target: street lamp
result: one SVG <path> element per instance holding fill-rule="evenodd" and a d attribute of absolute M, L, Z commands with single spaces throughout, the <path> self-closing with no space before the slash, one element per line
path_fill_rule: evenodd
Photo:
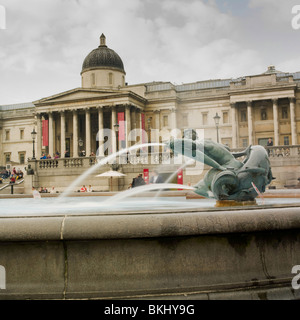
<path fill-rule="evenodd" d="M 214 119 L 217 131 L 217 141 L 219 144 L 219 134 L 218 129 L 219 125 L 220 117 L 217 112 L 216 115 L 213 117 Z"/>
<path fill-rule="evenodd" d="M 116 148 L 117 150 L 116 151 L 120 150 L 119 149 L 119 144 L 118 139 L 119 141 L 118 137 L 119 139 L 118 135 L 119 129 L 119 125 L 117 122 L 115 125 L 114 123 L 114 127 L 116 134 L 116 140 L 117 138 Z"/>
<path fill-rule="evenodd" d="M 36 132 L 34 127 L 32 133 L 31 131 L 31 135 L 33 142 L 33 155 L 32 160 L 36 160 L 35 155 L 35 141 L 37 134 L 37 132 Z"/>

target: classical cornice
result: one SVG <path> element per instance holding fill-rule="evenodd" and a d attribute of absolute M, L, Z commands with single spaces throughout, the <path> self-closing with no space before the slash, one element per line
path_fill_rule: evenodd
<path fill-rule="evenodd" d="M 229 96 L 234 95 L 239 95 L 243 94 L 244 91 L 246 95 L 247 94 L 252 93 L 271 92 L 277 91 L 292 90 L 290 89 L 294 90 L 297 88 L 297 84 L 295 83 L 296 84 L 280 85 L 274 85 L 270 86 L 258 87 L 252 88 L 254 87 L 248 88 L 250 87 L 237 88 L 234 90 L 230 89 L 228 93 Z"/>

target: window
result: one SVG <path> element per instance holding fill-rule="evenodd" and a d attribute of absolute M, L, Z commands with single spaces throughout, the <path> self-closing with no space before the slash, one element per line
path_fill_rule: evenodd
<path fill-rule="evenodd" d="M 183 114 L 182 123 L 184 127 L 188 126 L 188 115 L 187 114 Z"/>
<path fill-rule="evenodd" d="M 288 119 L 288 108 L 286 107 L 282 107 L 282 119 Z"/>
<path fill-rule="evenodd" d="M 25 152 L 20 152 L 19 155 L 19 163 L 21 164 L 25 164 Z"/>
<path fill-rule="evenodd" d="M 245 148 L 248 146 L 248 139 L 242 139 L 242 147 Z"/>
<path fill-rule="evenodd" d="M 10 130 L 5 130 L 5 140 L 8 141 L 10 140 Z"/>
<path fill-rule="evenodd" d="M 166 115 L 164 116 L 163 117 L 163 125 L 164 127 L 168 126 L 168 116 Z"/>
<path fill-rule="evenodd" d="M 267 120 L 267 114 L 266 109 L 262 109 L 261 112 L 261 120 Z"/>
<path fill-rule="evenodd" d="M 9 153 L 5 153 L 5 163 L 7 163 L 11 161 L 11 154 Z"/>
<path fill-rule="evenodd" d="M 91 76 L 91 85 L 94 86 L 95 86 L 95 73 L 92 73 Z"/>
<path fill-rule="evenodd" d="M 284 145 L 289 145 L 289 136 L 284 136 Z"/>
<path fill-rule="evenodd" d="M 113 83 L 113 73 L 109 73 L 109 85 L 112 85 Z"/>
<path fill-rule="evenodd" d="M 24 129 L 20 129 L 20 140 L 23 140 L 24 138 Z"/>
<path fill-rule="evenodd" d="M 207 113 L 202 113 L 202 123 L 203 125 L 207 125 Z"/>
<path fill-rule="evenodd" d="M 228 112 L 223 112 L 223 124 L 227 124 L 228 122 Z"/>
<path fill-rule="evenodd" d="M 241 110 L 241 122 L 246 122 L 247 120 L 247 115 L 246 110 Z"/>

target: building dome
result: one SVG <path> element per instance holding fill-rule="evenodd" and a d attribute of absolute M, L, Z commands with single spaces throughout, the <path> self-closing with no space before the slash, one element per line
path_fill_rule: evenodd
<path fill-rule="evenodd" d="M 106 46 L 106 39 L 103 33 L 100 38 L 100 43 L 99 47 L 91 51 L 84 60 L 82 68 L 81 74 L 86 71 L 96 69 L 110 69 L 123 72 L 125 74 L 124 66 L 122 61 L 119 55 L 115 51 L 111 49 Z"/>

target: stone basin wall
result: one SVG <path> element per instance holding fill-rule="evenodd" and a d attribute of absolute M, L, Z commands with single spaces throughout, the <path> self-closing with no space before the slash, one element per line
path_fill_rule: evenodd
<path fill-rule="evenodd" d="M 241 208 L 227 209 L 191 210 L 170 212 L 166 209 L 159 212 L 144 211 L 139 212 L 74 215 L 56 215 L 0 218 L 0 265 L 4 267 L 6 274 L 0 273 L 0 299 L 70 299 L 74 298 L 125 299 L 151 299 L 156 298 L 169 299 L 296 299 L 300 297 L 299 291 L 292 288 L 291 280 L 296 275 L 291 273 L 293 266 L 300 265 L 300 205 L 291 205 L 284 208 L 276 207 L 257 208 L 255 205 L 248 210 Z M 5 276 L 5 289 L 3 289 L 3 276 Z"/>

